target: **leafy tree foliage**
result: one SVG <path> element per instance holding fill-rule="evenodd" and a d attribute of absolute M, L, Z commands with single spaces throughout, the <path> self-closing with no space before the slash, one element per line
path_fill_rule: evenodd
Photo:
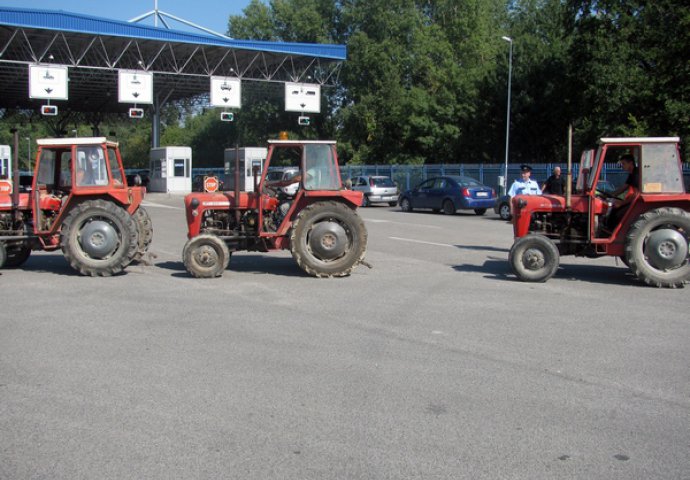
<path fill-rule="evenodd" d="M 295 114 L 283 111 L 283 86 L 270 82 L 243 82 L 242 108 L 233 123 L 219 122 L 219 109 L 205 109 L 193 103 L 169 105 L 162 114 L 162 145 L 191 145 L 196 166 L 222 166 L 223 149 L 239 144 L 244 146 L 261 145 L 284 129 L 301 138 L 337 138 L 342 159 L 354 163 L 448 163 L 503 162 L 505 142 L 509 45 L 500 38 L 506 35 L 513 39 L 512 89 L 510 127 L 510 162 L 552 162 L 565 160 L 567 125 L 575 126 L 575 152 L 606 135 L 679 135 L 685 142 L 685 159 L 690 151 L 690 3 L 671 0 L 252 0 L 241 15 L 228 17 L 228 34 L 234 38 L 276 41 L 347 44 L 348 54 L 335 88 L 322 88 L 322 114 L 312 116 L 312 126 L 299 128 Z M 91 135 L 96 131 L 119 138 L 127 167 L 146 167 L 151 140 L 150 121 L 135 121 L 116 115 L 62 115 L 49 120 L 27 111 L 0 111 L 0 143 L 12 143 L 8 128 L 19 128 L 20 139 L 60 135 Z M 20 143 L 20 158 L 27 158 L 26 141 Z"/>

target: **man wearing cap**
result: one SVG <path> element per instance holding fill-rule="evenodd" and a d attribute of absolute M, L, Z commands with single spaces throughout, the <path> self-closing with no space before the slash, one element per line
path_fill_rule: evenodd
<path fill-rule="evenodd" d="M 529 165 L 523 164 L 521 167 L 521 178 L 515 180 L 508 192 L 509 197 L 513 197 L 516 195 L 541 195 L 542 193 L 538 183 L 530 178 L 532 169 Z"/>

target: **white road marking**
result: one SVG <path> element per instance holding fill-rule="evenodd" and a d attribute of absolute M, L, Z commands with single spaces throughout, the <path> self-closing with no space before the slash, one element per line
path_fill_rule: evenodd
<path fill-rule="evenodd" d="M 151 202 L 144 200 L 143 202 L 142 200 L 142 205 L 146 207 L 166 208 L 171 209 L 184 210 L 184 208 L 182 207 L 169 206 L 167 205 Z"/>
<path fill-rule="evenodd" d="M 365 219 L 366 222 L 377 223 L 402 224 L 400 225 L 419 227 L 433 229 L 439 229 L 444 227 L 439 226 L 420 224 L 405 222 L 400 222 L 388 220 L 376 219 Z"/>
<path fill-rule="evenodd" d="M 432 245 L 437 246 L 450 247 L 455 248 L 455 245 L 442 243 L 438 243 L 418 240 L 398 237 L 388 237 L 391 239 L 395 240 L 421 244 Z"/>

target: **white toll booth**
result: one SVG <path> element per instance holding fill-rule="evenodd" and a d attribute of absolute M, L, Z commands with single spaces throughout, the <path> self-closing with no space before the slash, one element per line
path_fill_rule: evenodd
<path fill-rule="evenodd" d="M 267 156 L 267 148 L 263 147 L 243 147 L 238 149 L 232 148 L 225 149 L 224 154 L 224 167 L 225 177 L 224 190 L 229 191 L 234 190 L 235 172 L 235 160 L 237 151 L 240 161 L 240 191 L 250 192 L 254 192 L 254 181 L 253 168 L 258 166 L 257 179 L 257 183 L 262 173 L 264 162 Z"/>
<path fill-rule="evenodd" d="M 147 190 L 153 192 L 180 193 L 187 193 L 191 192 L 192 186 L 192 180 L 191 176 L 192 168 L 192 152 L 191 147 L 177 146 L 169 146 L 151 149 L 150 154 L 150 180 Z"/>

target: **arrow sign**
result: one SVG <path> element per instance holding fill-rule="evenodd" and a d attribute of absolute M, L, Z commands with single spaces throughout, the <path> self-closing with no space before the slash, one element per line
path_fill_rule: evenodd
<path fill-rule="evenodd" d="M 153 73 L 136 70 L 119 70 L 118 75 L 118 83 L 119 103 L 146 104 L 153 104 Z"/>
<path fill-rule="evenodd" d="M 60 65 L 55 66 L 35 65 L 29 65 L 29 94 L 30 98 L 34 98 L 54 100 L 68 100 L 68 67 Z"/>
<path fill-rule="evenodd" d="M 285 83 L 285 110 L 290 111 L 303 113 L 307 112 L 314 113 L 320 113 L 320 85 L 316 84 L 296 83 Z"/>
<path fill-rule="evenodd" d="M 240 79 L 229 77 L 211 77 L 210 82 L 210 102 L 212 106 L 236 108 L 241 108 L 241 83 Z"/>

